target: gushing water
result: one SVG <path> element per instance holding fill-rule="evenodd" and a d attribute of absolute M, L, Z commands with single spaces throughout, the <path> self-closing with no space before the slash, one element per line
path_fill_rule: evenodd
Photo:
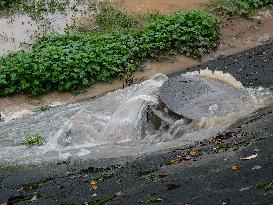
<path fill-rule="evenodd" d="M 156 104 L 159 89 L 168 78 L 164 74 L 159 74 L 154 77 L 138 85 L 133 85 L 129 87 L 115 91 L 88 101 L 77 103 L 58 106 L 47 111 L 43 112 L 38 112 L 26 117 L 0 123 L 0 160 L 3 165 L 18 164 L 31 164 L 56 161 L 61 160 L 67 160 L 73 158 L 96 158 L 113 157 L 142 154 L 175 147 L 210 137 L 225 129 L 232 123 L 240 118 L 245 116 L 263 106 L 264 99 L 268 99 L 271 94 L 260 89 L 246 89 L 242 87 L 237 89 L 243 89 L 250 97 L 246 104 L 239 104 L 236 109 L 242 110 L 242 112 L 238 112 L 236 117 L 233 113 L 222 116 L 214 115 L 219 108 L 217 104 L 213 104 L 207 108 L 211 116 L 204 116 L 192 124 L 185 126 L 183 120 L 176 121 L 168 130 L 161 128 L 157 131 L 147 122 L 146 115 L 146 109 L 149 103 Z M 23 141 L 28 134 L 34 135 L 41 134 L 46 137 L 45 143 L 39 146 L 30 147 L 23 145 Z M 249 108 L 244 110 L 241 106 Z M 236 85 L 240 85 L 238 81 Z"/>

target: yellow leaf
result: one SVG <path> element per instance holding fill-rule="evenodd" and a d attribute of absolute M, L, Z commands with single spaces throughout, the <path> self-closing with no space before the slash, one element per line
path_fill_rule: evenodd
<path fill-rule="evenodd" d="M 90 189 L 92 190 L 96 190 L 98 187 L 96 185 L 92 185 Z"/>
<path fill-rule="evenodd" d="M 189 152 L 190 156 L 192 156 L 193 157 L 197 155 L 197 150 L 193 149 Z"/>
<path fill-rule="evenodd" d="M 239 170 L 241 167 L 238 165 L 234 165 L 230 168 L 232 168 L 232 170 Z"/>
<path fill-rule="evenodd" d="M 184 160 L 180 157 L 175 158 L 177 159 L 171 160 L 170 159 L 170 163 L 173 164 L 177 164 L 183 161 Z"/>
<path fill-rule="evenodd" d="M 96 185 L 98 183 L 95 181 L 91 181 L 90 184 L 92 185 Z"/>

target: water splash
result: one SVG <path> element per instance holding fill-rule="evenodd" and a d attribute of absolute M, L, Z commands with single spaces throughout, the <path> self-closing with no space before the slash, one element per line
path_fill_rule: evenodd
<path fill-rule="evenodd" d="M 242 83 L 241 82 L 236 80 L 232 75 L 228 73 L 224 73 L 223 71 L 216 71 L 218 70 L 212 71 L 207 68 L 207 69 L 202 70 L 198 71 L 191 72 L 187 72 L 186 75 L 193 75 L 202 77 L 206 77 L 218 80 L 226 83 L 236 88 L 237 89 L 242 89 L 243 87 Z"/>
<path fill-rule="evenodd" d="M 201 116 L 199 120 L 189 124 L 182 120 L 177 121 L 167 130 L 163 126 L 158 130 L 154 130 L 152 126 L 146 121 L 146 108 L 149 103 L 157 103 L 157 98 L 159 89 L 168 78 L 164 74 L 160 74 L 138 85 L 133 85 L 129 87 L 115 91 L 88 101 L 73 104 L 61 105 L 44 112 L 38 112 L 20 119 L 0 123 L 0 160 L 2 165 L 19 164 L 32 164 L 56 161 L 61 160 L 67 160 L 73 158 L 96 158 L 113 157 L 142 154 L 175 147 L 211 137 L 224 130 L 231 124 L 237 120 L 272 102 L 272 93 L 268 90 L 264 88 L 242 88 L 236 92 L 250 96 L 244 104 L 239 104 L 234 113 L 229 106 L 221 106 L 215 103 L 207 107 L 209 115 Z M 46 137 L 46 141 L 43 145 L 30 148 L 21 144 L 28 133 L 34 134 L 41 134 Z M 223 113 L 228 113 L 219 116 L 219 110 Z"/>

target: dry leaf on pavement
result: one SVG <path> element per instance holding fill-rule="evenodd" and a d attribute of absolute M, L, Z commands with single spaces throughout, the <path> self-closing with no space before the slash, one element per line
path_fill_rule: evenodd
<path fill-rule="evenodd" d="M 259 155 L 257 154 L 253 154 L 255 155 L 247 156 L 249 157 L 239 158 L 242 160 L 250 160 L 255 158 Z"/>

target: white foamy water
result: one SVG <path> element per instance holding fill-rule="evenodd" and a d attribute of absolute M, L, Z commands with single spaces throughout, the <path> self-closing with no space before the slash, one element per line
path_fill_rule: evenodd
<path fill-rule="evenodd" d="M 193 75 L 202 77 L 206 77 L 218 80 L 226 83 L 236 88 L 237 89 L 242 89 L 243 87 L 241 82 L 236 80 L 232 75 L 228 73 L 224 73 L 223 71 L 212 71 L 207 68 L 208 69 L 197 71 L 191 72 L 187 72 L 186 75 Z"/>
<path fill-rule="evenodd" d="M 224 104 L 213 104 L 207 107 L 209 115 L 202 116 L 191 124 L 185 126 L 183 121 L 177 121 L 169 130 L 161 129 L 155 131 L 147 121 L 146 114 L 146 108 L 149 103 L 157 103 L 158 90 L 167 79 L 162 73 L 138 85 L 133 85 L 129 87 L 115 91 L 88 101 L 77 103 L 58 106 L 47 111 L 33 114 L 25 117 L 6 122 L 0 123 L 0 160 L 3 165 L 18 164 L 31 164 L 81 158 L 104 158 L 143 154 L 176 147 L 214 136 L 218 133 L 226 129 L 229 125 L 271 102 L 270 98 L 272 94 L 264 89 L 259 88 L 255 89 L 236 88 L 232 88 L 236 94 L 249 95 L 242 103 L 237 103 L 230 112 L 226 112 Z M 22 144 L 25 138 L 29 134 L 33 135 L 40 134 L 45 136 L 46 140 L 44 144 L 39 146 L 29 147 Z M 224 109 L 220 112 L 219 113 L 219 109 Z"/>

